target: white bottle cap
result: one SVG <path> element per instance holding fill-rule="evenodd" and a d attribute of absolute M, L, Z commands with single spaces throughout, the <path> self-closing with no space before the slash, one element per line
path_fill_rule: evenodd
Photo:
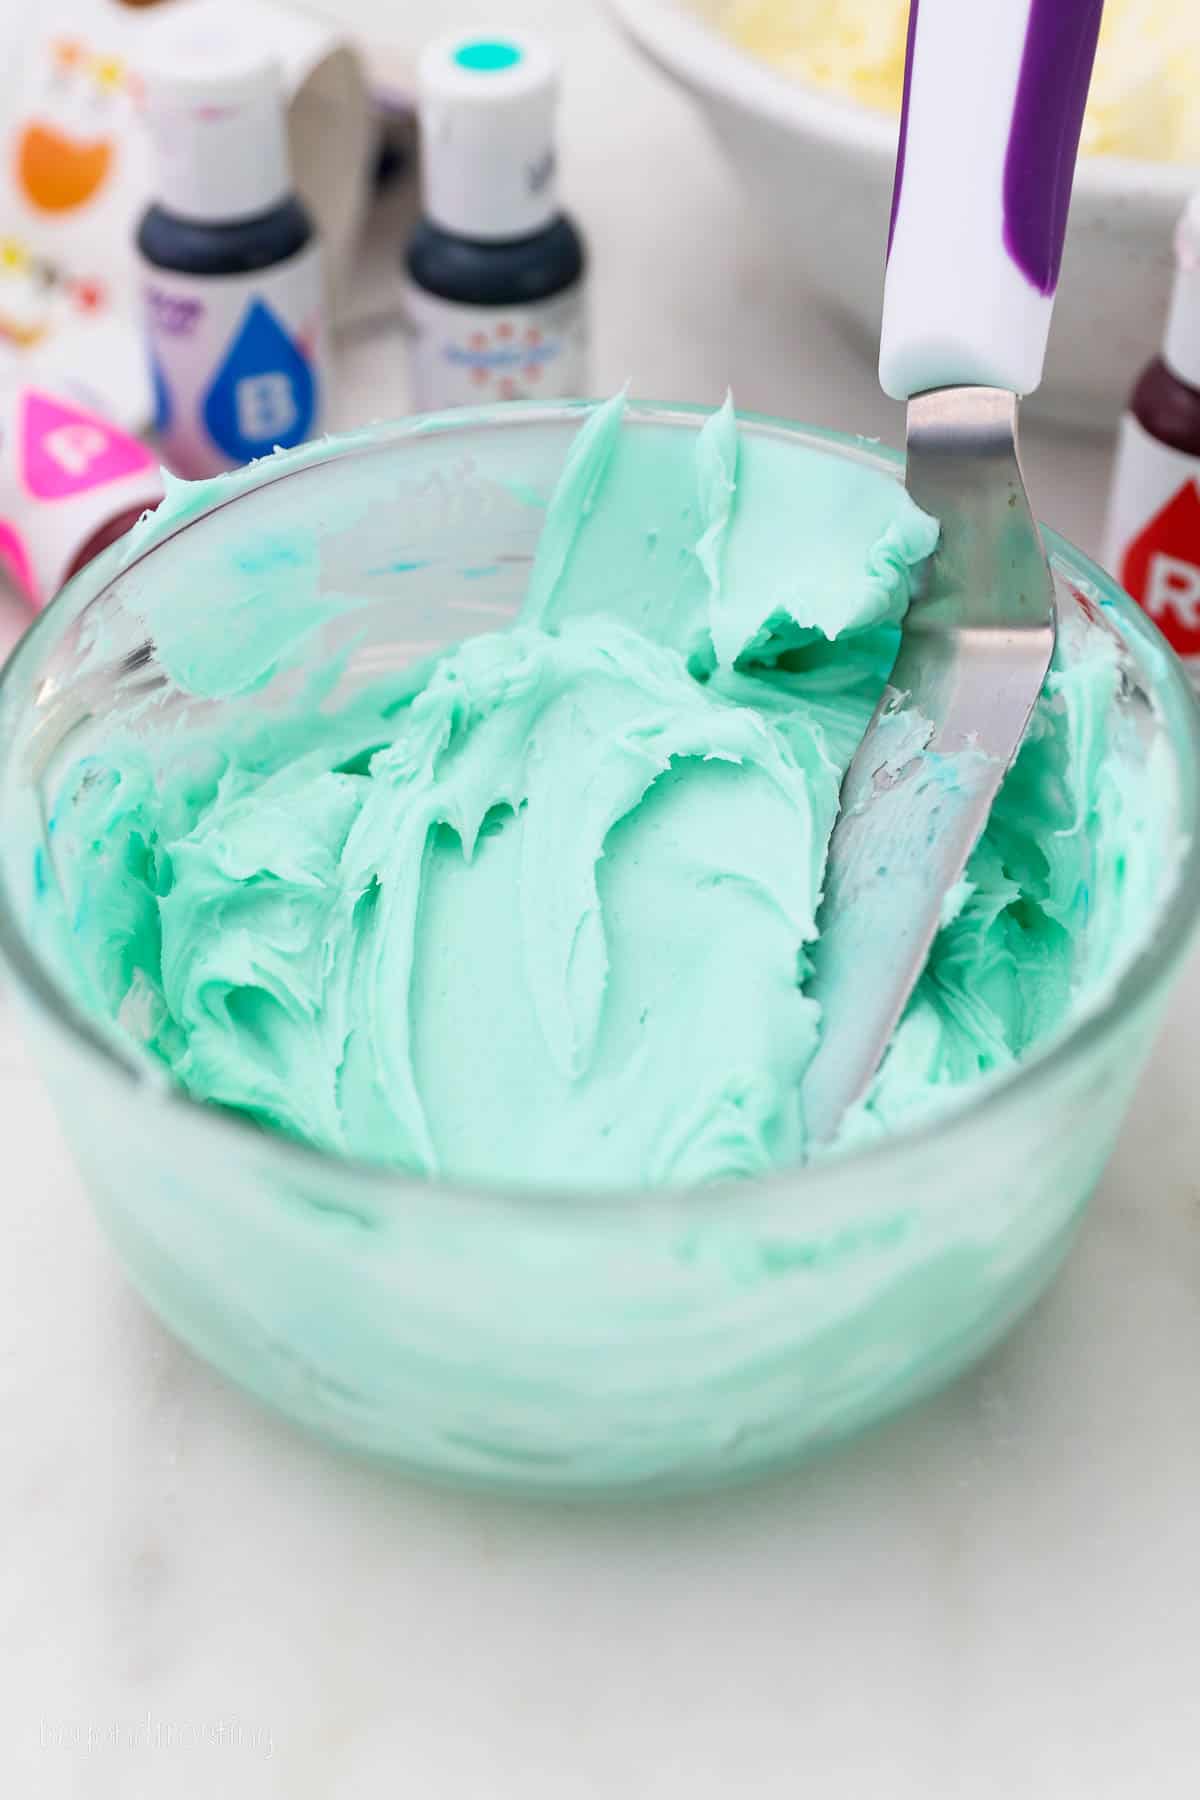
<path fill-rule="evenodd" d="M 266 213 L 291 193 L 281 68 L 270 52 L 246 45 L 231 14 L 222 7 L 184 6 L 150 27 L 138 66 L 145 86 L 145 114 L 156 152 L 155 200 L 169 213 L 195 222 L 228 223 Z"/>
<path fill-rule="evenodd" d="M 1163 358 L 1170 369 L 1188 385 L 1200 389 L 1200 191 L 1192 199 L 1179 221 L 1175 239 L 1176 271 L 1163 348 Z"/>
<path fill-rule="evenodd" d="M 434 224 L 453 234 L 474 239 L 500 241 L 530 236 L 546 227 L 557 212 L 554 125 L 558 83 L 558 63 L 545 45 L 522 33 L 458 33 L 429 45 L 419 61 L 418 82 L 422 145 L 422 186 L 424 211 Z"/>

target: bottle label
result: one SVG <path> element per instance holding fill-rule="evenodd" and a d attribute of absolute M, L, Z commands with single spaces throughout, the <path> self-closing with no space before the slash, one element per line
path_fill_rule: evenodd
<path fill-rule="evenodd" d="M 409 282 L 407 286 L 407 307 L 410 336 L 410 396 L 413 410 L 424 411 L 510 399 L 582 397 L 587 391 L 587 351 L 586 316 L 582 283 L 551 299 L 523 306 L 466 306 L 439 298 Z"/>
<path fill-rule="evenodd" d="M 58 590 L 84 547 L 114 521 L 157 504 L 162 492 L 156 457 L 144 445 L 63 396 L 31 388 L 11 388 L 0 400 L 0 566 L 36 605 L 46 601 Z"/>
<path fill-rule="evenodd" d="M 320 249 L 315 242 L 276 266 L 247 275 L 194 276 L 144 265 L 143 292 L 157 428 L 167 462 L 177 474 L 197 478 L 232 468 L 280 447 L 293 447 L 321 431 L 327 366 Z"/>
<path fill-rule="evenodd" d="M 1122 422 L 1102 561 L 1131 596 L 1144 608 L 1179 655 L 1189 663 L 1194 677 L 1200 675 L 1200 458 L 1159 443 L 1129 414 Z"/>

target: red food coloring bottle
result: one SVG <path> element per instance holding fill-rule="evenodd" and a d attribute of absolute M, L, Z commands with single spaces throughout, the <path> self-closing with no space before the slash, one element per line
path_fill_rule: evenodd
<path fill-rule="evenodd" d="M 1200 686 L 1200 197 L 1197 193 L 1183 215 L 1176 236 L 1176 274 L 1162 353 L 1143 371 L 1135 387 L 1120 432 L 1102 561 L 1158 626 Z"/>

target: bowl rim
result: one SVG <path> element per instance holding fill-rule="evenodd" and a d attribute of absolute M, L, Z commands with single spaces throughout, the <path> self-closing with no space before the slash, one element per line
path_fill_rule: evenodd
<path fill-rule="evenodd" d="M 781 1165 L 751 1178 L 729 1178 L 705 1187 L 524 1186 L 415 1174 L 287 1137 L 196 1098 L 131 1049 L 100 1031 L 27 939 L 0 860 L 0 969 L 8 966 L 31 1006 L 48 1012 L 59 1030 L 145 1098 L 170 1108 L 234 1150 L 252 1147 L 305 1173 L 331 1172 L 381 1199 L 435 1195 L 442 1205 L 554 1207 L 599 1214 L 623 1214 L 629 1206 L 685 1209 L 692 1220 L 747 1204 L 748 1188 L 760 1206 L 785 1193 L 790 1205 L 799 1185 L 850 1179 L 867 1167 L 953 1138 L 1080 1057 L 1116 1029 L 1147 996 L 1157 993 L 1182 958 L 1200 922 L 1200 708 L 1183 667 L 1150 619 L 1098 565 L 1051 529 L 1041 526 L 1048 554 L 1077 591 L 1091 590 L 1119 615 L 1121 640 L 1135 656 L 1157 709 L 1181 784 L 1180 858 L 1157 924 L 1099 1002 L 1010 1068 L 980 1077 L 973 1093 L 946 1111 L 811 1163 Z M 218 490 L 206 505 L 186 507 L 131 555 L 128 540 L 119 540 L 73 577 L 30 624 L 0 670 L 0 721 L 32 655 L 55 642 L 59 619 L 76 618 L 70 603 L 78 595 L 90 604 L 155 551 L 223 508 L 298 473 L 402 443 L 474 430 L 574 423 L 603 402 L 593 400 L 505 402 L 407 418 L 280 451 L 211 482 L 173 485 Z M 904 455 L 873 438 L 739 409 L 738 425 L 767 437 L 848 457 L 902 481 Z M 717 409 L 707 404 L 662 402 L 628 399 L 625 419 L 694 430 Z"/>
<path fill-rule="evenodd" d="M 690 8 L 687 0 L 605 0 L 605 4 L 631 40 L 664 70 L 694 88 L 723 99 L 753 115 L 764 116 L 794 134 L 813 127 L 822 137 L 891 165 L 896 151 L 899 117 L 789 75 L 739 46 Z M 1107 201 L 1120 200 L 1170 206 L 1172 214 L 1182 209 L 1200 181 L 1200 161 L 1160 161 L 1124 156 L 1080 155 L 1074 183 L 1076 196 Z"/>

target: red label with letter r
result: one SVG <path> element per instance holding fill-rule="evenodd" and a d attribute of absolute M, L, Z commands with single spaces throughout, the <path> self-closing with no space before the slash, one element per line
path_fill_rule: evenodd
<path fill-rule="evenodd" d="M 1120 578 L 1125 589 L 1145 609 L 1180 657 L 1200 657 L 1200 487 L 1195 480 L 1186 481 L 1129 545 L 1121 565 Z"/>

